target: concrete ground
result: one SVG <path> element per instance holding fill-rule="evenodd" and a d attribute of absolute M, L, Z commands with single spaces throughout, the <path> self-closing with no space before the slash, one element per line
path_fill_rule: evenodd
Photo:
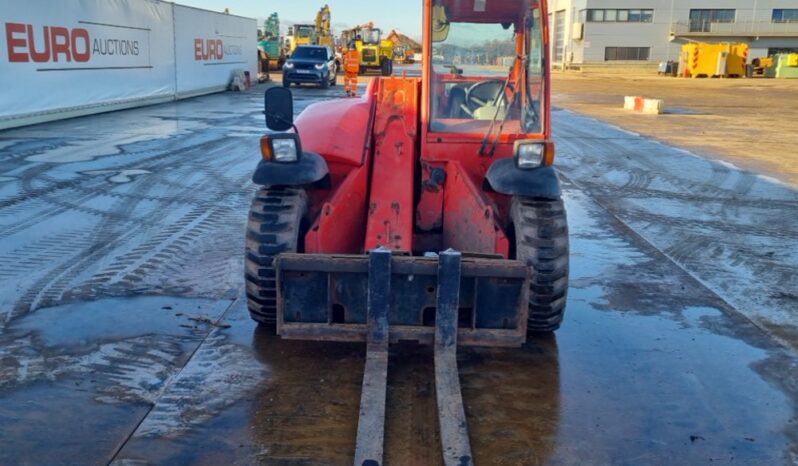
<path fill-rule="evenodd" d="M 230 465 L 343 465 L 352 463 L 364 353 L 363 345 L 282 341 L 249 320 L 242 294 L 244 227 L 253 187 L 249 179 L 258 159 L 258 139 L 263 130 L 261 87 L 244 94 L 223 93 L 179 102 L 0 132 L 0 425 L 0 464 Z M 532 341 L 521 349 L 463 349 L 458 356 L 475 463 L 513 465 L 798 464 L 798 227 L 798 192 L 772 180 L 567 110 L 555 110 L 553 120 L 571 235 L 571 287 L 565 325 L 553 336 Z M 438 464 L 440 456 L 430 348 L 404 344 L 391 349 L 386 440 L 386 464 Z M 342 90 L 295 89 L 297 112 Z"/>
<path fill-rule="evenodd" d="M 627 129 L 667 143 L 676 145 L 768 175 L 798 187 L 798 105 L 798 79 L 693 79 L 660 77 L 655 74 L 615 74 L 564 72 L 554 72 L 552 90 L 556 105 L 611 122 Z M 623 98 L 628 95 L 665 100 L 666 114 L 657 116 L 641 114 L 623 110 Z"/>

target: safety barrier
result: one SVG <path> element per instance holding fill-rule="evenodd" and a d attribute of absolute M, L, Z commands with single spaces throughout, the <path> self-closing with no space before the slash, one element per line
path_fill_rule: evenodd
<path fill-rule="evenodd" d="M 624 100 L 624 109 L 631 110 L 646 114 L 662 114 L 664 109 L 664 101 L 659 99 L 648 99 L 638 96 L 626 96 Z"/>
<path fill-rule="evenodd" d="M 257 76 L 257 21 L 253 19 L 187 7 L 159 0 L 26 0 L 0 0 L 0 129 L 162 102 L 224 90 L 238 70 L 249 71 L 252 76 Z"/>

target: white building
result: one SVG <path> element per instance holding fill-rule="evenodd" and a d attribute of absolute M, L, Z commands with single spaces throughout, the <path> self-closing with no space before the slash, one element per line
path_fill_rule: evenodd
<path fill-rule="evenodd" d="M 548 0 L 551 32 L 552 60 L 554 67 L 563 67 L 587 65 L 650 64 L 671 60 L 678 61 L 682 44 L 692 41 L 705 42 L 744 42 L 750 45 L 750 58 L 762 57 L 774 53 L 788 51 L 798 52 L 798 0 Z"/>

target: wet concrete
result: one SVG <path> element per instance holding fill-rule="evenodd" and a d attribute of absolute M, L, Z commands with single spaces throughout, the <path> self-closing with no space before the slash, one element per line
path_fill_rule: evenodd
<path fill-rule="evenodd" d="M 251 189 L 248 181 L 261 124 L 260 93 L 217 95 L 176 103 L 0 133 L 0 175 L 14 179 L 0 184 L 0 415 L 0 464 L 235 464 L 318 465 L 352 464 L 364 351 L 363 345 L 282 341 L 250 322 L 240 296 L 242 235 Z M 798 360 L 792 338 L 797 312 L 794 298 L 795 236 L 788 217 L 797 209 L 795 191 L 752 174 L 718 165 L 576 114 L 558 111 L 554 115 L 572 238 L 572 283 L 565 326 L 553 337 L 533 341 L 521 349 L 462 349 L 458 359 L 476 464 L 798 464 Z M 406 343 L 391 349 L 386 442 L 386 464 L 440 464 L 431 349 Z M 341 91 L 295 90 L 299 107 Z M 127 123 L 129 142 L 123 145 L 102 122 Z M 699 247 L 677 254 L 698 236 L 705 238 Z"/>

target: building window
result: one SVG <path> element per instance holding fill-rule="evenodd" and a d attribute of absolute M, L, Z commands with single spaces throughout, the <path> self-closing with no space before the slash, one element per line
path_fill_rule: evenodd
<path fill-rule="evenodd" d="M 785 23 L 798 22 L 798 9 L 774 9 L 772 15 L 772 22 L 777 23 Z"/>
<path fill-rule="evenodd" d="M 605 61 L 648 61 L 650 54 L 650 47 L 605 47 Z"/>
<path fill-rule="evenodd" d="M 735 9 L 691 9 L 689 17 L 690 19 L 690 32 L 711 32 L 711 24 L 716 23 L 735 23 L 736 11 Z"/>
<path fill-rule="evenodd" d="M 555 12 L 554 21 L 554 62 L 559 63 L 563 63 L 564 59 L 565 46 L 566 42 L 565 35 L 565 18 L 566 10 Z"/>
<path fill-rule="evenodd" d="M 589 22 L 644 22 L 649 23 L 653 22 L 653 9 L 587 9 L 585 21 Z"/>
<path fill-rule="evenodd" d="M 787 54 L 798 53 L 798 48 L 769 48 L 768 51 L 767 55 L 770 56 L 778 54 Z"/>

